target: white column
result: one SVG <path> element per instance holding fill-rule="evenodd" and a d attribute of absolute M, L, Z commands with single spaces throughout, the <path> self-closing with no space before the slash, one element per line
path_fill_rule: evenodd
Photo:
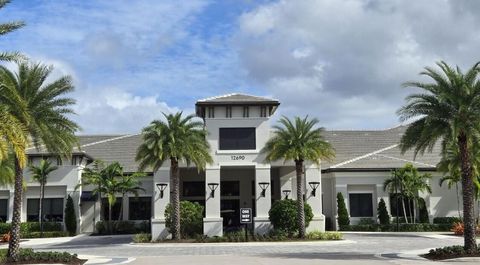
<path fill-rule="evenodd" d="M 270 169 L 270 165 L 257 165 L 255 169 L 255 189 L 256 215 L 254 218 L 254 232 L 257 234 L 265 234 L 269 232 L 272 227 L 268 217 L 268 213 L 271 207 L 271 186 Z M 259 183 L 263 182 L 268 183 L 268 186 L 263 194 Z"/>
<path fill-rule="evenodd" d="M 153 218 L 151 222 L 152 229 L 152 240 L 164 239 L 170 236 L 169 232 L 165 225 L 165 217 L 164 215 L 166 207 L 170 201 L 170 190 L 171 186 L 170 181 L 170 169 L 167 167 L 161 167 L 158 171 L 154 173 L 153 182 L 153 194 L 154 198 L 153 203 Z M 157 185 L 158 184 L 168 184 L 163 192 L 163 197 L 161 197 L 161 192 Z"/>
<path fill-rule="evenodd" d="M 215 236 L 223 236 L 223 219 L 220 214 L 221 191 L 220 178 L 221 180 L 220 171 L 220 167 L 206 169 L 205 174 L 205 217 L 203 220 L 204 230 L 204 234 L 210 237 Z M 213 194 L 208 184 L 214 183 L 219 184 Z"/>
<path fill-rule="evenodd" d="M 293 167 L 282 167 L 279 169 L 280 181 L 280 187 L 281 199 L 285 199 L 285 195 L 283 194 L 283 190 L 290 190 L 290 194 L 288 196 L 289 199 L 295 199 L 296 189 L 294 189 L 293 183 L 295 179 L 295 168 Z"/>
<path fill-rule="evenodd" d="M 313 165 L 307 165 L 305 169 L 305 182 L 306 193 L 305 195 L 306 203 L 310 205 L 313 213 L 313 217 L 309 225 L 306 230 L 307 232 L 314 231 L 325 231 L 325 217 L 322 213 L 322 191 L 321 174 L 321 170 L 319 166 Z M 311 188 L 316 186 L 315 193 L 313 188 Z"/>

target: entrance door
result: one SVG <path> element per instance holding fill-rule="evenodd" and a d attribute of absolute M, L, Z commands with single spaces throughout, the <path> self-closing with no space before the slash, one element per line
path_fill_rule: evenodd
<path fill-rule="evenodd" d="M 223 225 L 224 229 L 226 232 L 231 231 L 235 231 L 239 229 L 240 227 L 240 215 L 239 211 L 240 201 L 239 199 L 224 199 L 226 200 L 221 200 L 221 216 L 223 219 Z"/>

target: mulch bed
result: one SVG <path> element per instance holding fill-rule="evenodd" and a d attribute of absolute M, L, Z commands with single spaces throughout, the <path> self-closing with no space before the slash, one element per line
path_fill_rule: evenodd
<path fill-rule="evenodd" d="M 18 265 L 29 264 L 57 264 L 76 265 L 82 265 L 88 261 L 86 259 L 82 259 L 76 258 L 71 262 L 67 263 L 57 262 L 50 262 L 40 261 L 34 262 L 36 261 L 24 262 L 8 262 L 0 263 L 1 264 L 14 264 Z"/>
<path fill-rule="evenodd" d="M 469 254 L 465 254 L 459 255 L 461 254 L 443 255 L 436 255 L 426 254 L 420 255 L 420 256 L 430 260 L 436 261 L 440 260 L 444 260 L 457 258 L 470 257 L 480 257 L 480 252 L 476 252 L 478 253 Z"/>

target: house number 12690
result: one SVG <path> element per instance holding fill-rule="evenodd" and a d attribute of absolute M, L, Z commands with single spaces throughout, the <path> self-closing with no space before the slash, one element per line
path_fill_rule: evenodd
<path fill-rule="evenodd" d="M 232 155 L 231 158 L 231 160 L 245 160 L 245 156 L 243 155 Z"/>

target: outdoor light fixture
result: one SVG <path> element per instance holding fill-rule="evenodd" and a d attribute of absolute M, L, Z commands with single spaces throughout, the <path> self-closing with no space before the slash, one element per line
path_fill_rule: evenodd
<path fill-rule="evenodd" d="M 262 190 L 261 195 L 261 197 L 265 197 L 266 193 L 266 189 L 267 189 L 270 183 L 266 182 L 259 182 L 258 184 Z"/>
<path fill-rule="evenodd" d="M 164 195 L 164 191 L 168 185 L 167 183 L 157 183 L 156 185 L 160 192 L 160 198 L 163 198 Z"/>
<path fill-rule="evenodd" d="M 209 187 L 211 191 L 210 195 L 213 199 L 215 195 L 215 191 L 219 185 L 218 183 L 208 183 L 208 187 Z"/>
<path fill-rule="evenodd" d="M 289 194 L 291 193 L 291 190 L 282 190 L 283 194 L 285 195 L 285 199 L 288 199 Z"/>
<path fill-rule="evenodd" d="M 314 198 L 316 195 L 316 189 L 319 187 L 320 183 L 321 182 L 309 182 L 310 187 L 312 188 L 311 194 Z"/>

